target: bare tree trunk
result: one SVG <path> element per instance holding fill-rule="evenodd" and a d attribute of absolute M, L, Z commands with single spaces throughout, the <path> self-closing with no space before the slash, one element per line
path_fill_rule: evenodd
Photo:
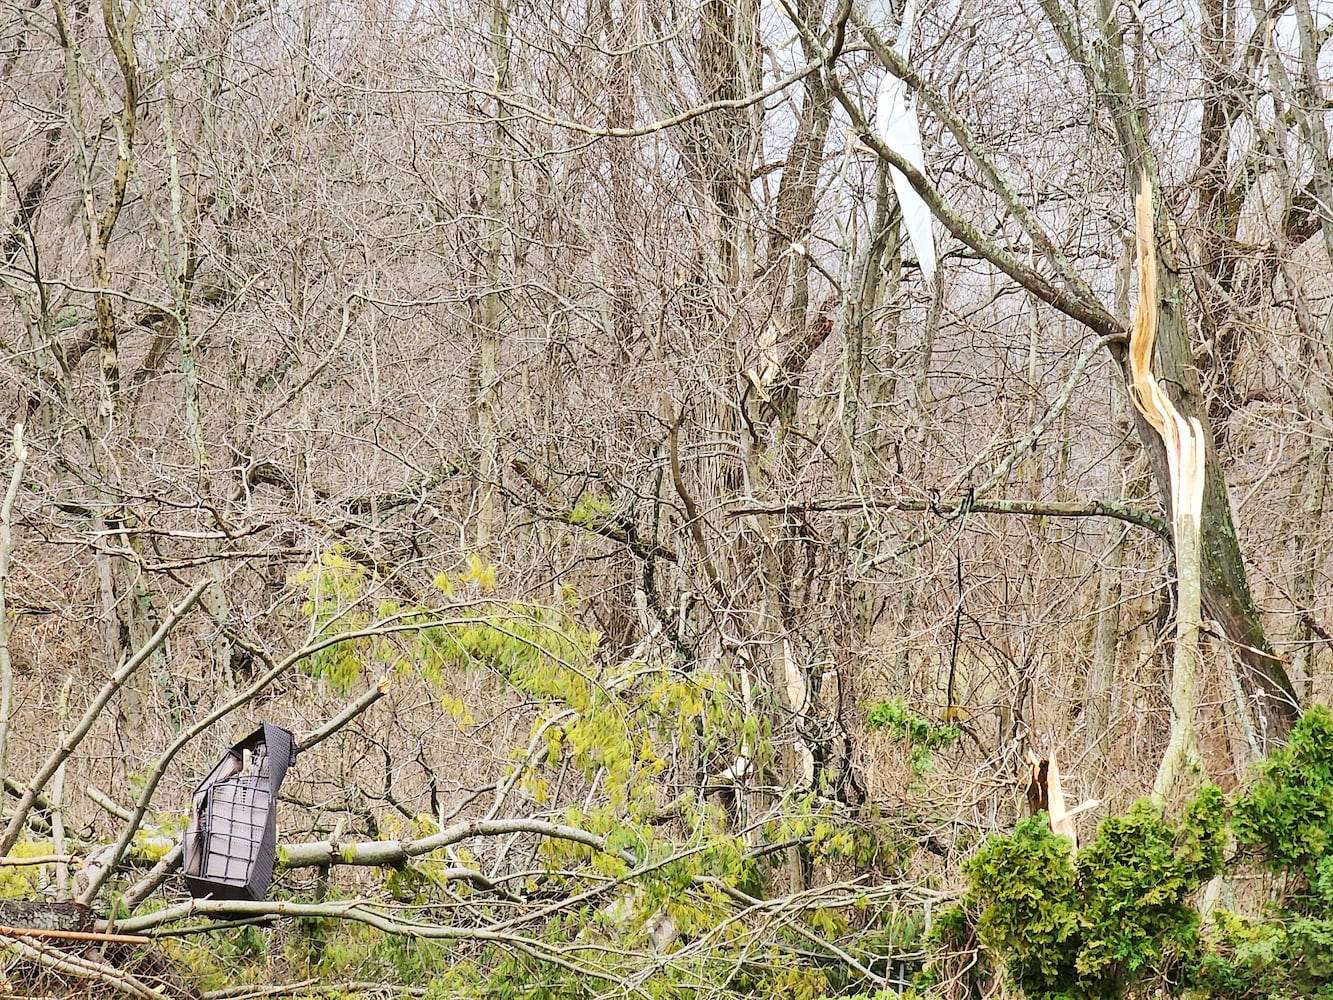
<path fill-rule="evenodd" d="M 1112 719 L 1113 695 L 1117 685 L 1121 625 L 1122 573 L 1127 542 L 1127 529 L 1113 525 L 1109 533 L 1112 540 L 1102 559 L 1099 571 L 1098 600 L 1084 707 L 1087 753 L 1091 772 L 1097 773 L 1106 753 L 1106 741 Z M 1109 478 L 1121 487 L 1117 499 L 1125 500 L 1123 482 L 1131 458 L 1122 444 L 1115 451 Z M 1128 431 L 1128 404 L 1121 386 L 1111 386 L 1113 422 Z"/>
<path fill-rule="evenodd" d="M 508 109 L 502 97 L 509 71 L 510 45 L 507 0 L 492 0 L 491 44 L 496 102 L 493 124 L 493 147 L 487 173 L 485 260 L 487 288 L 482 297 L 478 327 L 478 346 L 472 376 L 475 399 L 475 425 L 477 448 L 477 483 L 474 495 L 475 513 L 474 545 L 483 558 L 491 547 L 496 519 L 495 501 L 499 475 L 499 358 L 502 336 L 502 302 L 499 289 L 506 223 L 504 217 Z"/>
<path fill-rule="evenodd" d="M 12 439 L 14 461 L 6 489 L 0 501 L 0 795 L 8 777 L 8 750 L 14 701 L 14 682 L 10 646 L 9 612 L 6 598 L 10 574 L 10 564 L 13 547 L 13 521 L 14 509 L 27 458 L 27 451 L 23 438 L 23 424 L 17 424 L 14 429 Z"/>
<path fill-rule="evenodd" d="M 139 78 L 134 32 L 139 6 L 132 2 L 124 9 L 120 0 L 103 0 L 102 13 L 105 30 L 120 71 L 123 94 L 119 109 L 109 114 L 116 139 L 113 177 L 103 199 L 95 197 L 95 154 L 87 139 L 82 79 L 84 66 L 75 24 L 69 18 L 64 0 L 55 0 L 56 22 L 65 58 L 65 82 L 71 122 L 75 140 L 79 182 L 94 289 L 94 301 L 102 376 L 102 415 L 109 428 L 114 420 L 120 385 L 119 343 L 108 255 L 111 238 L 123 206 L 130 176 L 138 112 Z"/>
<path fill-rule="evenodd" d="M 1292 665 L 1293 683 L 1301 695 L 1308 696 L 1311 681 L 1315 673 L 1315 634 L 1310 610 L 1314 605 L 1319 558 L 1324 551 L 1323 512 L 1326 497 L 1329 450 L 1326 437 L 1317 432 L 1311 438 L 1300 494 L 1300 525 L 1293 534 L 1294 571 L 1292 580 L 1293 596 L 1299 615 L 1296 631 Z M 1326 402 L 1333 402 L 1325 392 Z"/>
<path fill-rule="evenodd" d="M 1313 607 L 1319 554 L 1322 549 L 1322 518 L 1327 481 L 1328 447 L 1324 429 L 1333 406 L 1326 380 L 1333 371 L 1333 312 L 1328 316 L 1323 331 L 1317 330 L 1302 284 L 1285 264 L 1280 266 L 1293 301 L 1296 321 L 1302 335 L 1301 355 L 1316 373 L 1308 381 L 1300 405 L 1313 429 L 1305 470 L 1299 490 L 1301 524 L 1292 538 L 1294 563 L 1292 593 L 1299 614 L 1292 668 L 1297 686 L 1304 689 L 1313 674 Z M 1329 137 L 1323 114 L 1313 110 L 1324 107 L 1319 59 L 1322 40 L 1316 29 L 1309 0 L 1295 0 L 1300 72 L 1294 85 L 1284 71 L 1272 37 L 1273 23 L 1266 8 L 1252 0 L 1251 9 L 1262 30 L 1272 99 L 1280 116 L 1284 111 L 1295 118 L 1310 153 L 1312 173 L 1309 189 L 1313 191 L 1319 230 L 1328 260 L 1333 261 L 1333 164 L 1329 155 Z M 1285 129 L 1276 128 L 1274 141 L 1280 152 L 1279 172 L 1286 175 L 1287 190 L 1292 189 L 1291 165 L 1299 161 L 1286 150 Z M 1289 199 L 1285 216 L 1295 216 Z"/>

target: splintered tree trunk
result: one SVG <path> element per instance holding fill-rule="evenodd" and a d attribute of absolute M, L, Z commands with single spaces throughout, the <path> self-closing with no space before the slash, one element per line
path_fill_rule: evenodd
<path fill-rule="evenodd" d="M 1200 583 L 1202 611 L 1237 652 L 1244 667 L 1241 678 L 1260 737 L 1267 746 L 1282 741 L 1299 716 L 1299 706 L 1283 664 L 1270 647 L 1249 588 L 1239 541 L 1232 521 L 1224 470 L 1216 453 L 1215 440 L 1192 355 L 1184 284 L 1168 239 L 1166 220 L 1159 217 L 1155 228 L 1158 286 L 1156 355 L 1152 365 L 1173 405 L 1185 419 L 1198 419 L 1206 445 L 1205 487 L 1200 524 Z M 1097 41 L 1105 56 L 1095 70 L 1097 91 L 1111 118 L 1125 161 L 1128 192 L 1132 200 L 1141 175 L 1158 188 L 1156 166 L 1145 132 L 1142 95 L 1134 88 L 1125 56 L 1124 39 L 1114 0 L 1098 0 L 1097 11 L 1102 37 Z M 1155 429 L 1137 412 L 1135 422 L 1160 492 L 1169 508 L 1171 479 L 1164 447 Z M 1127 385 L 1132 383 L 1128 345 L 1117 341 L 1109 347 L 1121 367 Z M 1055 22 L 1063 17 L 1055 3 L 1042 3 Z M 1065 30 L 1062 35 L 1079 55 L 1072 33 Z M 1144 74 L 1139 72 L 1134 82 L 1143 86 Z"/>
<path fill-rule="evenodd" d="M 1187 322 L 1180 305 L 1185 295 L 1177 273 L 1166 260 L 1159 264 L 1159 321 L 1155 369 L 1171 400 L 1183 416 L 1200 420 L 1207 444 L 1206 475 L 1201 524 L 1201 594 L 1203 615 L 1234 648 L 1243 667 L 1241 681 L 1248 698 L 1260 738 L 1266 746 L 1281 742 L 1299 716 L 1299 703 L 1281 660 L 1274 654 L 1268 642 L 1248 584 L 1242 554 L 1231 514 L 1224 470 L 1217 455 L 1207 411 L 1189 349 Z M 1135 422 L 1164 502 L 1170 507 L 1170 477 L 1165 450 L 1158 435 L 1138 413 Z M 1116 344 L 1116 354 L 1129 383 L 1128 351 Z"/>
<path fill-rule="evenodd" d="M 1145 173 L 1135 198 L 1136 240 L 1140 293 L 1131 327 L 1129 349 L 1132 396 L 1137 411 L 1161 438 L 1169 458 L 1169 480 L 1177 585 L 1176 627 L 1170 691 L 1171 713 L 1170 737 L 1154 785 L 1153 800 L 1165 804 L 1183 771 L 1201 766 L 1194 721 L 1198 667 L 1201 600 L 1200 537 L 1207 444 L 1201 421 L 1182 414 L 1163 388 L 1152 367 L 1160 311 L 1152 186 Z"/>

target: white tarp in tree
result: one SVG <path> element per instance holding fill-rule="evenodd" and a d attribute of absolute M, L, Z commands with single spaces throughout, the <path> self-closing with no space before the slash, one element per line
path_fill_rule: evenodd
<path fill-rule="evenodd" d="M 886 70 L 878 90 L 875 129 L 881 140 L 920 172 L 924 173 L 922 142 L 915 100 L 904 81 Z M 930 210 L 903 174 L 890 166 L 890 172 L 908 236 L 916 253 L 924 280 L 929 284 L 933 279 L 937 261 L 933 236 Z M 904 10 L 894 49 L 905 59 L 910 58 L 911 38 L 917 8 L 917 0 L 909 0 Z"/>

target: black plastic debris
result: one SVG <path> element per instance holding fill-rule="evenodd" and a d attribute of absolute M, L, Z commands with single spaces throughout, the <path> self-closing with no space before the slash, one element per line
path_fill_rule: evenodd
<path fill-rule="evenodd" d="M 193 793 L 193 810 L 184 845 L 184 873 L 188 889 L 196 898 L 262 900 L 271 881 L 276 855 L 276 811 L 278 790 L 296 755 L 295 739 L 290 731 L 267 723 L 230 749 Z"/>

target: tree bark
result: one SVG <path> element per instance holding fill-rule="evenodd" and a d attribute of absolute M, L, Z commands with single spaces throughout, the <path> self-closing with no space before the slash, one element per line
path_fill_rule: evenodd
<path fill-rule="evenodd" d="M 1177 273 L 1165 260 L 1159 263 L 1159 326 L 1155 367 L 1169 397 L 1184 417 L 1199 419 L 1207 442 L 1206 475 L 1201 526 L 1201 585 L 1203 614 L 1236 650 L 1245 669 L 1242 678 L 1264 746 L 1280 743 L 1300 716 L 1300 705 L 1282 662 L 1272 651 L 1248 585 L 1243 556 L 1232 518 L 1224 470 L 1217 453 L 1205 403 L 1190 352 L 1185 317 L 1182 310 L 1183 290 Z M 1171 517 L 1168 462 L 1159 436 L 1137 413 L 1135 424 L 1167 512 Z M 1124 344 L 1110 345 L 1128 383 L 1128 351 Z"/>

